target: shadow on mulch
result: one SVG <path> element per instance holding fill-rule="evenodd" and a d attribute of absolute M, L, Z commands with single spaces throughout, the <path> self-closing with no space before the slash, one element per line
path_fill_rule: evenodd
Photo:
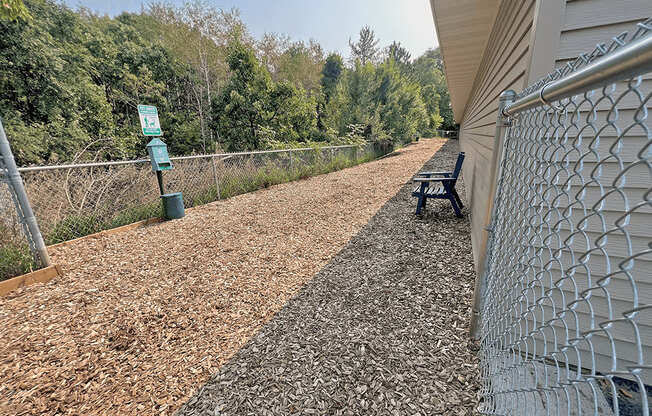
<path fill-rule="evenodd" d="M 478 385 L 477 361 L 468 332 L 474 275 L 467 208 L 464 218 L 456 218 L 448 201 L 431 201 L 422 217 L 414 215 L 416 201 L 410 194 L 412 183 L 405 185 L 329 263 L 205 385 L 179 410 L 180 415 L 249 415 L 326 414 L 340 415 L 409 414 L 471 414 L 476 406 Z M 457 157 L 458 141 L 448 141 L 423 168 L 429 170 L 451 170 Z M 463 181 L 459 181 L 457 190 L 463 196 Z"/>

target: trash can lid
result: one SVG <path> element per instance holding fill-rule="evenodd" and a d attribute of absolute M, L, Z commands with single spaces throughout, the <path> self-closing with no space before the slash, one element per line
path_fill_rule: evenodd
<path fill-rule="evenodd" d="M 174 193 L 170 193 L 161 195 L 161 197 L 166 198 L 174 197 L 183 195 L 182 194 L 182 192 L 178 192 Z"/>

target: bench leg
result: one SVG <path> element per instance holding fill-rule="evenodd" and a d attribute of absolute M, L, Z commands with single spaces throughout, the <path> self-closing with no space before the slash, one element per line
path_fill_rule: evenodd
<path fill-rule="evenodd" d="M 453 194 L 460 208 L 464 208 L 464 206 L 456 190 L 454 188 L 453 190 Z"/>
<path fill-rule="evenodd" d="M 457 217 L 462 217 L 462 214 L 460 209 L 457 203 L 456 199 L 452 194 L 449 198 L 450 201 L 456 216 Z"/>
<path fill-rule="evenodd" d="M 415 214 L 418 215 L 420 214 L 422 209 L 425 208 L 426 204 L 426 198 L 423 194 L 419 196 L 417 202 L 417 206 Z"/>

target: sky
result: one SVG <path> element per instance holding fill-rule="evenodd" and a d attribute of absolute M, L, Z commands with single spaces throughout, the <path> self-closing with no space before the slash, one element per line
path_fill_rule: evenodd
<path fill-rule="evenodd" d="M 398 41 L 411 52 L 413 57 L 419 56 L 426 50 L 437 46 L 435 31 L 429 0 L 205 0 L 210 4 L 218 8 L 227 9 L 234 7 L 239 9 L 243 20 L 252 34 L 258 39 L 266 32 L 287 34 L 294 40 L 316 39 L 327 52 L 336 51 L 348 58 L 349 54 L 348 41 L 350 37 L 356 39 L 362 25 L 369 25 L 375 32 L 380 41 L 379 46 L 388 46 L 393 40 Z M 62 0 L 73 9 L 81 5 L 102 14 L 114 16 L 124 11 L 137 12 L 141 10 L 141 0 Z M 185 0 L 167 0 L 171 4 L 181 5 Z M 150 2 L 143 0 L 142 5 L 146 6 Z"/>

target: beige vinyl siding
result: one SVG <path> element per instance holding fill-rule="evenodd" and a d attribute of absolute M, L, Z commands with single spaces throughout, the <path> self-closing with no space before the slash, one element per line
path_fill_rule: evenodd
<path fill-rule="evenodd" d="M 616 319 L 608 334 L 600 331 L 594 332 L 589 341 L 582 341 L 556 359 L 598 371 L 609 371 L 613 355 L 618 357 L 617 370 L 625 371 L 636 362 L 638 354 L 652 356 L 652 312 L 643 312 L 637 321 L 644 350 L 638 352 L 635 330 L 629 322 L 616 320 L 632 307 L 633 292 L 630 278 L 636 282 L 640 304 L 652 303 L 652 254 L 636 259 L 636 266 L 630 277 L 619 269 L 617 264 L 627 258 L 627 239 L 620 231 L 610 234 L 605 249 L 611 262 L 595 248 L 595 242 L 605 231 L 599 218 L 588 219 L 586 234 L 576 236 L 571 246 L 575 254 L 593 248 L 593 253 L 586 263 L 590 274 L 582 267 L 562 272 L 556 264 L 548 271 L 540 270 L 546 276 L 539 284 L 539 290 L 552 289 L 561 276 L 573 275 L 573 279 L 566 278 L 551 292 L 550 299 L 539 308 L 534 308 L 522 324 L 529 326 L 555 316 L 561 306 L 611 273 L 607 296 L 603 289 L 592 290 L 591 304 L 580 302 L 571 314 L 577 314 L 579 329 L 568 315 L 566 320 L 567 328 L 559 319 L 528 340 L 527 350 L 538 354 L 558 348 L 551 344 L 545 345 L 544 339 L 567 339 L 560 331 L 569 331 L 568 338 L 574 338 L 574 330 L 585 331 L 590 328 L 592 313 L 598 323 Z M 527 66 L 532 62 L 532 33 L 537 1 L 504 0 L 500 6 L 462 118 L 460 137 L 462 150 L 467 154 L 464 170 L 467 198 L 471 206 L 472 241 L 476 266 L 482 257 L 479 252 L 482 242 L 489 198 L 496 116 L 499 96 L 506 89 L 522 90 L 527 84 L 526 75 L 536 72 Z M 561 26 L 535 28 L 550 31 L 558 48 L 556 55 L 550 57 L 550 68 L 564 65 L 583 53 L 590 53 L 599 42 L 608 42 L 610 38 L 633 29 L 636 23 L 652 15 L 652 0 L 574 0 L 564 4 Z M 617 177 L 621 164 L 628 165 L 637 159 L 637 154 L 648 142 L 642 127 L 635 127 L 626 134 L 627 146 L 619 153 L 619 159 L 601 164 L 600 182 L 609 183 Z M 631 216 L 627 229 L 633 252 L 646 249 L 652 234 L 652 208 L 642 207 Z M 629 201 L 639 202 L 649 187 L 649 173 L 644 165 L 628 172 L 625 193 Z M 615 129 L 601 131 L 599 145 L 593 146 L 598 155 L 583 158 L 582 173 L 586 178 L 617 141 Z M 625 210 L 623 201 L 615 195 L 604 200 L 603 215 L 609 231 Z M 639 105 L 640 99 L 630 93 L 619 102 L 620 128 L 624 129 Z M 552 248 L 563 248 L 570 229 L 561 216 L 549 219 L 550 224 L 559 221 L 561 238 Z M 602 195 L 598 186 L 591 185 L 586 190 L 584 202 L 588 210 Z M 604 125 L 610 105 L 606 100 L 598 106 L 596 125 Z M 564 267 L 577 263 L 577 258 L 571 260 L 571 250 L 561 249 Z M 588 151 L 594 137 L 585 130 L 581 147 L 583 153 Z M 580 182 L 573 179 L 568 194 L 575 195 L 581 188 Z M 649 90 L 652 83 L 652 73 L 644 76 L 642 89 Z M 576 209 L 569 220 L 577 223 L 585 214 Z M 613 95 L 618 97 L 627 90 L 626 83 L 620 83 Z M 646 383 L 652 384 L 652 372 L 647 370 L 642 375 Z M 540 255 L 541 265 L 550 260 L 545 250 Z M 533 305 L 537 294 L 533 291 L 529 297 Z M 591 360 L 590 349 L 595 352 L 595 364 Z M 580 159 L 574 154 L 568 161 L 575 162 Z M 550 203 L 551 196 L 543 203 Z M 559 207 L 563 212 L 564 202 Z"/>
<path fill-rule="evenodd" d="M 479 253 L 485 220 L 487 202 L 489 198 L 491 174 L 491 162 L 494 144 L 494 137 L 499 95 L 506 89 L 523 89 L 528 58 L 529 40 L 533 19 L 535 0 L 506 0 L 501 3 L 483 58 L 476 75 L 472 92 L 461 123 L 460 140 L 462 151 L 466 152 L 466 158 L 463 169 L 467 199 L 471 205 L 472 239 L 476 269 L 480 257 Z"/>
<path fill-rule="evenodd" d="M 562 313 L 564 319 L 554 319 L 540 332 L 529 337 L 523 351 L 540 355 L 560 348 L 544 341 L 574 339 L 576 330 L 582 332 L 608 322 L 613 326 L 608 332 L 596 329 L 590 337 L 556 355 L 555 359 L 602 372 L 610 371 L 613 357 L 617 357 L 617 370 L 625 370 L 641 356 L 652 357 L 652 310 L 640 311 L 635 329 L 628 320 L 617 320 L 634 307 L 633 299 L 638 296 L 639 305 L 652 303 L 652 253 L 637 257 L 633 271 L 618 268 L 628 257 L 649 247 L 652 230 L 652 207 L 638 207 L 629 217 L 627 235 L 613 226 L 633 204 L 642 201 L 651 183 L 646 165 L 628 169 L 626 187 L 622 192 L 631 205 L 627 208 L 620 193 L 614 193 L 602 200 L 605 191 L 594 183 L 584 187 L 577 177 L 572 178 L 566 193 L 554 188 L 532 205 L 549 207 L 554 199 L 556 208 L 545 221 L 556 229 L 537 228 L 535 232 L 546 238 L 546 247 L 559 249 L 560 264 L 550 262 L 551 251 L 541 249 L 536 258 L 539 269 L 532 272 L 537 280 L 528 285 L 527 305 L 522 305 L 529 316 L 518 321 L 524 326 L 516 336 L 530 333 L 535 322 L 548 321 Z M 625 31 L 636 31 L 636 23 L 652 16 L 652 0 L 502 0 L 500 4 L 477 71 L 472 79 L 469 99 L 455 107 L 455 114 L 461 125 L 460 136 L 461 147 L 467 156 L 463 171 L 471 214 L 471 233 L 476 271 L 485 254 L 480 252 L 485 234 L 484 228 L 490 197 L 495 128 L 499 95 L 508 88 L 518 92 L 551 69 L 565 65 L 584 53 L 590 54 L 598 43 L 610 43 L 611 39 Z M 631 167 L 647 144 L 647 133 L 639 126 L 626 130 L 625 145 L 617 156 L 599 164 L 619 140 L 616 128 L 601 129 L 598 144 L 589 128 L 583 131 L 579 152 L 571 155 L 568 161 L 574 165 L 583 153 L 582 176 L 600 175 L 602 185 L 613 181 L 624 167 Z M 640 98 L 630 92 L 619 101 L 619 129 L 626 129 L 640 103 Z M 602 215 L 589 217 L 584 231 L 575 235 L 569 250 L 564 239 L 570 235 L 569 221 L 577 225 L 600 200 Z M 595 125 L 604 127 L 611 104 L 606 99 L 597 106 Z M 591 302 L 578 301 L 575 308 L 560 311 L 560 307 L 583 295 L 591 287 Z M 458 34 L 460 45 L 475 44 L 449 24 L 448 31 Z M 648 92 L 652 86 L 652 74 L 645 74 L 641 89 Z M 627 83 L 619 83 L 611 97 L 618 97 L 627 91 Z M 575 201 L 570 219 L 563 218 L 564 208 Z M 652 384 L 652 370 L 641 373 L 646 384 Z M 576 255 L 590 249 L 591 255 L 581 259 Z M 579 202 L 573 199 L 581 189 L 584 194 Z M 579 110 L 588 115 L 589 108 L 585 103 Z M 636 336 L 640 336 L 642 350 L 637 349 Z M 647 127 L 652 130 L 652 116 L 648 116 Z M 591 362 L 589 350 L 595 352 L 595 363 Z M 444 48 L 444 59 L 453 52 Z M 543 297 L 544 305 L 532 308 Z M 632 280 L 639 290 L 634 294 Z M 599 98 L 602 93 L 596 90 L 594 97 Z M 444 22 L 446 13 L 437 16 Z M 468 84 L 464 84 L 464 93 L 469 91 Z M 463 76 L 455 80 L 462 85 Z"/>
<path fill-rule="evenodd" d="M 619 230 L 609 235 L 604 250 L 609 256 L 608 260 L 596 247 L 596 242 L 605 231 L 599 217 L 593 217 L 586 224 L 585 235 L 575 239 L 571 246 L 576 255 L 585 250 L 594 249 L 587 264 L 592 272 L 589 276 L 583 268 L 577 268 L 574 275 L 575 287 L 570 279 L 564 280 L 559 290 L 554 290 L 552 297 L 557 305 L 575 298 L 575 289 L 579 293 L 596 284 L 610 273 L 615 273 L 605 286 L 608 296 L 603 289 L 592 290 L 591 305 L 581 301 L 576 308 L 581 332 L 590 328 L 591 308 L 595 319 L 595 325 L 623 317 L 624 313 L 632 309 L 634 296 L 629 276 L 618 268 L 618 264 L 627 258 L 627 239 Z M 636 23 L 652 15 L 652 0 L 576 0 L 566 2 L 555 65 L 559 67 L 571 62 L 582 53 L 590 53 L 598 43 L 609 43 L 611 38 L 625 31 L 634 31 Z M 569 351 L 568 363 L 591 368 L 588 351 L 591 347 L 595 351 L 597 371 L 608 371 L 611 367 L 611 357 L 618 356 L 617 370 L 627 371 L 627 366 L 635 364 L 638 353 L 635 330 L 629 322 L 616 320 L 609 332 L 614 337 L 613 344 L 605 332 L 597 331 L 592 336 L 590 345 L 585 342 L 579 344 L 576 351 Z M 600 165 L 600 181 L 604 184 L 611 183 L 621 170 L 620 162 L 625 168 L 637 159 L 636 153 L 642 149 L 648 141 L 642 128 L 636 127 L 628 131 L 624 139 L 626 146 L 619 154 L 620 163 L 614 158 Z M 632 214 L 627 228 L 632 252 L 643 251 L 648 247 L 652 233 L 652 209 L 643 206 Z M 652 254 L 638 257 L 631 275 L 638 289 L 639 304 L 652 303 Z M 643 166 L 632 168 L 627 174 L 625 194 L 631 205 L 640 202 L 650 185 L 649 171 Z M 586 178 L 597 166 L 597 160 L 609 156 L 609 148 L 617 142 L 616 129 L 609 128 L 600 132 L 599 145 L 593 146 L 598 155 L 583 159 L 582 173 Z M 613 230 L 615 222 L 626 212 L 622 197 L 614 193 L 604 201 L 603 212 L 607 230 Z M 619 121 L 615 124 L 623 130 L 632 123 L 633 115 L 641 102 L 635 94 L 629 92 L 619 103 Z M 644 356 L 652 356 L 652 313 L 643 311 L 637 320 Z M 600 200 L 601 194 L 599 187 L 590 185 L 583 199 L 588 209 Z M 604 101 L 598 106 L 596 125 L 602 127 L 605 123 L 611 103 Z M 589 130 L 585 130 L 580 148 L 582 153 L 590 153 L 589 147 L 595 138 Z M 552 304 L 537 312 L 536 319 L 553 316 Z M 619 83 L 611 96 L 618 97 L 627 92 L 627 83 Z M 578 181 L 573 180 L 568 194 L 574 195 L 582 188 Z M 648 73 L 644 78 L 642 88 L 649 92 L 652 82 L 652 77 Z M 641 374 L 647 384 L 652 384 L 652 371 L 646 370 Z M 561 222 L 561 237 L 569 236 L 569 226 Z M 579 210 L 571 218 L 576 225 L 583 215 Z M 575 329 L 572 319 L 567 319 L 570 332 Z M 554 281 L 558 280 L 561 273 L 555 274 L 556 266 L 552 269 Z M 580 158 L 576 155 L 568 160 L 575 163 Z M 589 107 L 584 105 L 580 109 L 585 115 Z M 568 259 L 571 253 L 564 249 L 563 256 Z M 564 329 L 560 323 L 554 326 L 557 331 Z M 596 99 L 602 94 L 598 90 L 595 94 Z M 652 130 L 652 124 L 648 118 L 647 124 Z M 567 259 L 566 265 L 573 263 Z M 541 260 L 545 262 L 545 253 Z"/>

